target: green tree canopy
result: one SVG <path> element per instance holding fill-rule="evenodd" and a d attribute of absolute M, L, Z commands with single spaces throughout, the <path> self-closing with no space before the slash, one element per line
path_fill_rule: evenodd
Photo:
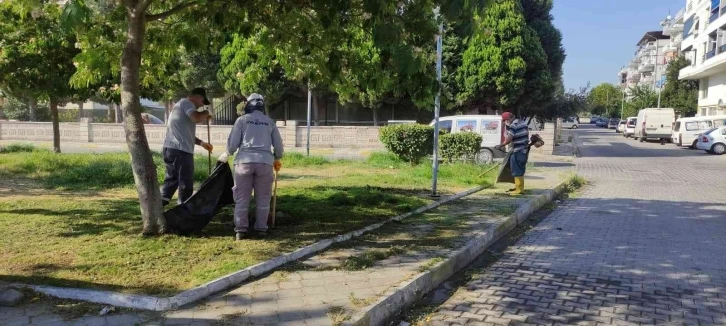
<path fill-rule="evenodd" d="M 590 106 L 590 113 L 597 115 L 602 115 L 608 117 L 615 117 L 619 118 L 622 104 L 623 92 L 620 87 L 610 83 L 601 83 L 593 88 L 588 95 L 588 99 Z"/>
<path fill-rule="evenodd" d="M 2 1 L 0 5 L 0 39 L 0 87 L 14 97 L 30 103 L 30 120 L 36 120 L 35 111 L 39 100 L 47 101 L 50 107 L 54 133 L 54 150 L 60 153 L 60 136 L 58 122 L 58 103 L 72 100 L 76 96 L 83 95 L 71 89 L 68 81 L 76 71 L 73 59 L 81 51 L 76 48 L 76 37 L 60 25 L 61 7 L 55 2 L 47 2 L 38 7 L 29 7 L 18 1 Z"/>
<path fill-rule="evenodd" d="M 666 82 L 661 94 L 662 100 L 662 107 L 669 107 L 674 109 L 677 115 L 686 117 L 695 115 L 698 107 L 698 80 L 679 80 L 678 76 L 681 69 L 690 65 L 690 62 L 682 56 L 680 56 L 669 62 L 666 72 Z"/>

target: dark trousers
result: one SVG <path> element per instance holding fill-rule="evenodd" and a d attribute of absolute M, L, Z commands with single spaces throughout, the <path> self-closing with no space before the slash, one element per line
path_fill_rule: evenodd
<path fill-rule="evenodd" d="M 169 202 L 178 188 L 178 203 L 184 203 L 193 193 L 194 169 L 194 159 L 193 154 L 178 150 L 169 148 L 163 148 L 163 158 L 165 165 L 165 179 L 161 191 L 162 201 Z"/>
<path fill-rule="evenodd" d="M 527 153 L 523 152 L 513 152 L 510 157 L 510 166 L 512 173 L 512 177 L 521 177 L 525 175 L 528 158 Z"/>

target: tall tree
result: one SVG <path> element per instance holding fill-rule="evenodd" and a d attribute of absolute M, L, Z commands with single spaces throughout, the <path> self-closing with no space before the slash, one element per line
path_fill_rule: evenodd
<path fill-rule="evenodd" d="M 481 109 L 509 110 L 518 109 L 538 99 L 542 96 L 550 95 L 546 89 L 551 83 L 546 66 L 546 57 L 536 34 L 526 23 L 519 0 L 495 0 L 477 19 L 477 26 L 464 54 L 462 64 L 458 72 L 458 82 L 460 89 L 457 100 L 465 106 L 472 106 Z"/>
<path fill-rule="evenodd" d="M 681 69 L 690 65 L 690 62 L 684 56 L 680 56 L 669 62 L 666 72 L 666 82 L 661 94 L 663 107 L 669 107 L 674 109 L 676 114 L 684 117 L 693 116 L 697 112 L 698 104 L 698 80 L 679 80 L 678 76 Z"/>
<path fill-rule="evenodd" d="M 553 6 L 553 0 L 520 0 L 527 23 L 537 34 L 543 49 L 547 57 L 547 65 L 550 72 L 551 79 L 556 83 L 561 83 L 562 73 L 562 68 L 566 55 L 562 42 L 562 33 L 553 25 L 553 17 L 551 13 Z"/>
<path fill-rule="evenodd" d="M 638 111 L 644 108 L 655 108 L 657 105 L 657 101 L 658 97 L 657 93 L 647 86 L 637 86 L 630 89 L 630 93 L 629 100 L 625 104 L 625 108 L 623 114 L 624 117 L 637 116 Z"/>
<path fill-rule="evenodd" d="M 35 114 L 39 100 L 48 101 L 53 125 L 53 148 L 56 153 L 60 152 L 60 137 L 58 117 L 58 104 L 71 100 L 74 94 L 68 82 L 76 70 L 73 59 L 80 51 L 75 48 L 75 36 L 60 25 L 60 17 L 61 9 L 56 2 L 47 2 L 38 7 L 28 7 L 17 1 L 0 1 L 0 12 L 3 19 L 0 19 L 0 86 L 15 97 L 23 99 L 29 103 L 31 121 L 36 119 Z"/>
<path fill-rule="evenodd" d="M 438 6 L 449 19 L 462 10 L 476 10 L 485 1 L 449 1 L 439 0 L 403 2 L 345 0 L 341 1 L 318 0 L 289 2 L 253 0 L 244 2 L 228 0 L 179 0 L 171 1 L 149 0 L 71 0 L 68 5 L 67 16 L 84 36 L 86 41 L 79 59 L 83 68 L 79 80 L 92 80 L 103 74 L 98 72 L 98 67 L 121 74 L 121 99 L 124 116 L 126 139 L 130 154 L 144 224 L 143 233 L 148 235 L 166 231 L 156 173 L 141 117 L 140 95 L 142 86 L 156 83 L 174 73 L 164 69 L 167 65 L 160 64 L 178 55 L 181 46 L 185 51 L 213 50 L 221 48 L 228 34 L 237 33 L 246 36 L 262 26 L 271 31 L 268 40 L 280 44 L 287 43 L 286 51 L 276 57 L 284 67 L 286 59 L 304 63 L 310 59 L 316 63 L 323 57 L 330 67 L 335 67 L 340 58 L 335 48 L 348 40 L 348 34 L 344 31 L 352 25 L 353 17 L 364 17 L 362 29 L 372 34 L 375 44 L 385 55 L 402 66 L 419 64 L 409 60 L 416 47 L 401 40 L 411 34 L 422 41 L 432 41 L 435 30 L 432 15 L 433 8 Z M 286 77 L 291 78 L 318 72 L 309 69 L 286 70 Z M 93 49 L 91 43 L 101 43 L 107 49 Z M 95 42 L 100 38 L 108 41 Z"/>
<path fill-rule="evenodd" d="M 590 113 L 597 115 L 604 115 L 608 117 L 620 117 L 620 111 L 622 102 L 623 94 L 622 90 L 616 85 L 609 83 L 601 83 L 593 88 L 588 95 L 588 99 L 590 106 Z"/>

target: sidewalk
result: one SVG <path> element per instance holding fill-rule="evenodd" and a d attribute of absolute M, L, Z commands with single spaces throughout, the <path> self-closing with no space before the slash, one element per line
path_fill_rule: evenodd
<path fill-rule="evenodd" d="M 93 304 L 89 310 L 96 313 L 65 321 L 53 301 L 42 300 L 14 308 L 0 308 L 0 319 L 5 325 L 267 325 L 337 325 L 344 322 L 384 296 L 390 295 L 390 291 L 419 273 L 428 269 L 459 248 L 476 234 L 496 228 L 522 204 L 557 184 L 571 171 L 568 163 L 540 162 L 527 177 L 528 196 L 512 197 L 501 194 L 509 185 L 500 185 L 495 189 L 487 189 L 423 214 L 411 217 L 398 223 L 390 223 L 378 230 L 333 247 L 326 251 L 286 266 L 282 269 L 213 296 L 204 301 L 176 311 L 161 313 L 122 310 L 106 316 L 95 316 L 102 306 Z"/>

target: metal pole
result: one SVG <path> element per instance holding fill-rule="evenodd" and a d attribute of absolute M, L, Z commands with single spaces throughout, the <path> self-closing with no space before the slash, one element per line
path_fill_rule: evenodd
<path fill-rule="evenodd" d="M 606 89 L 606 117 L 607 115 L 609 119 L 609 89 Z"/>
<path fill-rule="evenodd" d="M 653 86 L 655 91 L 657 87 L 658 78 L 657 80 L 658 74 L 658 60 L 659 62 L 658 53 L 658 49 L 657 38 L 654 42 L 655 50 L 655 59 L 654 82 Z M 657 108 L 660 108 L 660 88 L 657 89 L 658 93 L 658 99 Z"/>
<path fill-rule="evenodd" d="M 623 120 L 624 116 L 624 105 L 625 97 L 625 93 L 624 89 L 622 93 L 621 108 L 621 112 L 620 119 Z"/>
<path fill-rule="evenodd" d="M 308 83 L 308 93 L 307 114 L 307 130 L 306 151 L 308 157 L 310 154 L 310 145 L 311 123 L 311 108 L 312 94 L 310 88 L 309 81 Z"/>
<path fill-rule="evenodd" d="M 440 98 L 441 88 L 440 90 L 442 75 L 442 49 L 443 27 L 443 22 L 441 22 L 439 26 L 439 34 L 437 37 L 437 60 L 436 64 L 437 78 L 439 88 L 435 98 L 434 119 L 434 142 L 433 157 L 432 180 L 432 190 L 431 197 L 438 197 L 437 188 L 437 181 L 439 165 L 438 154 L 439 126 L 440 104 Z"/>

